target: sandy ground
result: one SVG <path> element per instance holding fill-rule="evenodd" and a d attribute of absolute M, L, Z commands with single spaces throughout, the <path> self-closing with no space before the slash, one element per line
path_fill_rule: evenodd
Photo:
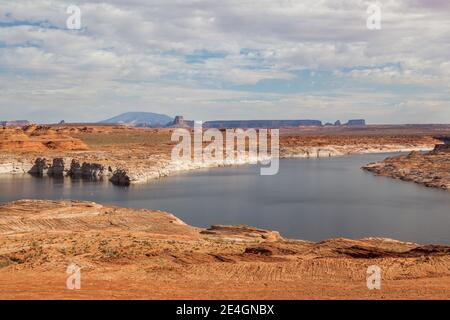
<path fill-rule="evenodd" d="M 187 225 L 172 215 L 159 211 L 123 209 L 86 202 L 21 201 L 0 205 L 0 298 L 5 299 L 73 299 L 304 299 L 450 299 L 450 247 L 434 245 L 425 246 L 386 239 L 364 239 L 360 240 L 334 239 L 315 243 L 282 238 L 277 232 L 258 229 L 246 226 L 215 226 L 208 229 L 197 228 Z M 81 267 L 81 290 L 66 289 L 66 268 L 71 262 Z M 366 283 L 367 267 L 375 264 L 381 268 L 381 289 L 369 290 Z"/>

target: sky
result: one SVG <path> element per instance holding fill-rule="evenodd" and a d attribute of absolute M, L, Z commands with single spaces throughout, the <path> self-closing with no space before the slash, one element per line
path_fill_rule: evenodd
<path fill-rule="evenodd" d="M 72 122 L 99 121 L 127 111 L 149 111 L 198 120 L 229 119 L 316 119 L 333 122 L 338 119 L 364 118 L 370 123 L 450 123 L 450 0 L 386 0 L 382 1 L 344 0 L 157 0 L 68 1 L 46 0 L 0 0 L 0 120 L 24 119 L 46 123 L 61 121 Z M 73 4 L 80 8 L 80 29 L 69 29 L 67 8 Z M 368 29 L 367 20 L 372 21 L 373 12 L 366 10 L 374 3 L 380 8 L 380 29 Z"/>

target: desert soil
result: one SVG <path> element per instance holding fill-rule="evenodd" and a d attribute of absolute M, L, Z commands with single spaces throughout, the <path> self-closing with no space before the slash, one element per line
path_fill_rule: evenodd
<path fill-rule="evenodd" d="M 274 231 L 262 230 L 247 226 L 213 226 L 207 230 L 187 225 L 172 215 L 161 211 L 128 209 L 105 206 L 90 202 L 25 200 L 0 205 L 0 299 L 73 299 L 326 299 L 450 299 L 450 246 L 422 245 L 386 239 L 363 239 L 359 240 L 339 239 L 326 240 L 318 243 L 285 239 Z M 66 268 L 73 263 L 81 267 L 81 290 L 66 289 Z M 381 289 L 369 290 L 366 284 L 367 268 L 372 265 L 380 266 L 382 272 Z"/>

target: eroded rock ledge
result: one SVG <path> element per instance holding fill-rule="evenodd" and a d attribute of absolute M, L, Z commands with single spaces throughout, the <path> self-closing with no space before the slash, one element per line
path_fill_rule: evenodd
<path fill-rule="evenodd" d="M 426 153 L 416 152 L 412 152 L 407 155 L 388 158 L 382 161 L 365 165 L 363 169 L 374 173 L 377 175 L 390 177 L 406 181 L 410 181 L 430 187 L 441 188 L 441 189 L 450 190 L 450 145 L 446 144 L 439 144 L 431 151 Z"/>
<path fill-rule="evenodd" d="M 353 240 L 341 238 L 322 241 L 317 243 L 306 241 L 285 239 L 276 231 L 267 230 L 245 225 L 215 225 L 205 229 L 188 225 L 172 214 L 158 210 L 136 209 L 131 209 L 102 205 L 94 202 L 82 201 L 21 200 L 12 202 L 0 204 L 0 240 L 13 240 L 9 236 L 22 234 L 27 236 L 18 239 L 25 242 L 31 241 L 35 236 L 63 237 L 72 234 L 81 242 L 88 241 L 85 235 L 93 232 L 102 231 L 103 238 L 115 235 L 120 236 L 143 236 L 147 239 L 165 239 L 170 240 L 222 242 L 242 248 L 236 252 L 242 254 L 287 255 L 305 254 L 316 257 L 331 257 L 346 256 L 358 258 L 375 258 L 396 257 L 443 256 L 450 255 L 450 246 L 442 245 L 422 245 L 383 238 L 367 238 L 359 240 Z M 3 245 L 0 254 L 4 258 L 6 253 L 15 251 Z M 127 256 L 133 252 L 123 253 Z M 215 250 L 213 246 L 207 250 Z"/>
<path fill-rule="evenodd" d="M 50 160 L 50 159 L 39 157 L 34 161 L 34 165 L 28 171 L 29 174 L 40 176 L 46 175 L 53 176 L 68 176 L 76 178 L 97 178 L 112 175 L 112 169 L 100 163 L 81 162 L 76 159 L 57 157 Z"/>
<path fill-rule="evenodd" d="M 309 298 L 418 298 L 447 298 L 450 286 L 450 245 L 422 245 L 381 238 L 369 238 L 357 240 L 334 239 L 317 242 L 285 239 L 276 232 L 248 226 L 213 226 L 207 229 L 190 226 L 171 214 L 157 210 L 129 209 L 106 206 L 91 202 L 67 201 L 23 200 L 0 205 L 0 298 L 76 298 L 77 292 L 65 289 L 67 265 L 74 263 L 82 269 L 82 298 L 109 298 L 211 298 L 288 298 L 292 299 Z M 371 291 L 366 288 L 366 270 L 369 265 L 378 265 L 382 271 L 382 291 Z"/>

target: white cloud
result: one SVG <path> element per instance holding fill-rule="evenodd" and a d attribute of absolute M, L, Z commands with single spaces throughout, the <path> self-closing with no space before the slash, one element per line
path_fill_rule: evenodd
<path fill-rule="evenodd" d="M 20 1 L 0 0 L 0 117 L 55 121 L 62 116 L 74 121 L 92 119 L 99 120 L 118 112 L 136 109 L 188 115 L 199 118 L 229 117 L 250 118 L 260 115 L 268 118 L 297 117 L 325 118 L 330 115 L 365 116 L 373 121 L 387 122 L 400 110 L 410 117 L 401 122 L 422 121 L 450 121 L 450 112 L 445 102 L 449 97 L 450 63 L 447 54 L 450 50 L 450 26 L 447 22 L 450 16 L 446 1 L 396 0 L 379 1 L 382 6 L 382 30 L 372 31 L 366 29 L 366 8 L 371 1 L 316 0 L 244 1 L 169 1 L 123 0 L 78 2 L 82 13 L 82 31 L 66 30 L 66 8 L 70 3 L 65 1 L 47 0 Z M 335 92 L 284 93 L 261 92 L 254 100 L 251 92 L 235 91 L 229 89 L 240 85 L 258 86 L 261 80 L 295 81 L 297 70 L 329 71 L 340 81 L 350 81 L 347 86 L 341 86 L 338 97 Z M 429 94 L 425 97 L 403 92 L 382 92 L 379 85 L 422 86 Z M 366 92 L 354 91 L 351 81 L 364 81 Z M 398 101 L 408 101 L 398 108 Z M 426 114 L 430 116 L 419 118 L 417 114 Z M 363 101 L 376 101 L 369 105 Z"/>

